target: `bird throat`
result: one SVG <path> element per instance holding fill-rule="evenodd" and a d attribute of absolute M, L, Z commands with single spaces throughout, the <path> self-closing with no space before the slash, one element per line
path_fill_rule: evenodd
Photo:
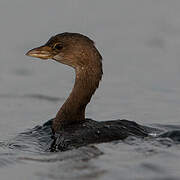
<path fill-rule="evenodd" d="M 75 123 L 79 123 L 85 121 L 85 109 L 95 91 L 98 87 L 102 76 L 102 65 L 101 61 L 97 61 L 96 63 L 93 63 L 93 66 L 90 66 L 78 68 L 75 69 L 76 73 L 76 77 L 74 86 L 72 91 L 70 95 L 60 109 L 57 114 L 54 120 L 53 121 L 53 125 L 52 127 L 54 132 L 56 132 L 70 125 Z"/>

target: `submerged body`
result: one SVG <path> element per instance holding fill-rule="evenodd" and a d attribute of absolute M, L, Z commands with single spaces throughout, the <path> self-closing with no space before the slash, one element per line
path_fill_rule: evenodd
<path fill-rule="evenodd" d="M 97 88 L 102 77 L 103 72 L 102 67 L 102 58 L 100 54 L 95 46 L 93 41 L 87 37 L 83 35 L 76 33 L 64 33 L 51 37 L 46 44 L 37 48 L 31 50 L 26 54 L 29 56 L 35 57 L 43 59 L 52 59 L 63 64 L 65 64 L 74 68 L 76 73 L 75 83 L 72 91 L 70 95 L 58 112 L 52 123 L 52 128 L 53 132 L 57 135 L 56 138 L 55 144 L 61 144 L 61 148 L 65 142 L 73 142 L 73 143 L 77 142 L 77 148 L 79 143 L 83 145 L 91 143 L 104 142 L 120 139 L 123 139 L 129 135 L 147 136 L 147 133 L 141 128 L 137 124 L 130 121 L 116 121 L 98 122 L 91 120 L 85 119 L 85 110 L 87 105 L 90 101 L 92 96 Z M 131 131 L 127 130 L 129 125 L 130 130 Z M 132 127 L 134 127 L 134 134 Z M 68 138 L 71 137 L 72 141 Z M 65 137 L 68 137 L 67 141 Z M 57 148 L 61 149 L 60 147 Z"/>

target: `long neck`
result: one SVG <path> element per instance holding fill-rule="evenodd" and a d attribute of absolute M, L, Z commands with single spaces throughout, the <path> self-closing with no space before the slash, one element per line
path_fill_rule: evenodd
<path fill-rule="evenodd" d="M 77 123 L 85 120 L 85 110 L 86 106 L 90 101 L 90 100 L 96 89 L 97 89 L 102 76 L 102 65 L 100 60 L 93 62 L 93 66 L 89 65 L 86 67 L 76 68 L 76 77 L 74 86 L 72 91 L 70 95 L 58 112 L 53 122 L 53 129 L 56 133 L 60 128 L 73 123 Z"/>

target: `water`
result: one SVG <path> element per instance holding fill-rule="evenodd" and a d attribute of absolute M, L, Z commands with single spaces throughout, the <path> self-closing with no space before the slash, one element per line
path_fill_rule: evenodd
<path fill-rule="evenodd" d="M 180 86 L 179 82 L 180 72 L 180 13 L 179 8 L 180 2 L 175 0 L 171 1 L 166 0 L 152 1 L 137 0 L 115 1 L 102 0 L 98 1 L 82 1 L 78 0 L 60 1 L 33 0 L 29 1 L 17 0 L 12 2 L 1 0 L 0 5 L 0 19 L 1 27 L 0 40 L 0 150 L 0 173 L 3 180 L 62 179 L 91 179 L 156 180 L 178 180 L 180 176 L 179 168 L 180 160 L 179 132 L 180 128 Z M 83 33 L 94 40 L 103 57 L 104 76 L 99 88 L 88 107 L 86 116 L 96 120 L 129 119 L 148 126 L 156 127 L 165 132 L 162 136 L 154 138 L 138 139 L 131 137 L 123 141 L 93 145 L 61 153 L 51 153 L 46 149 L 48 141 L 42 140 L 50 138 L 48 133 L 40 134 L 26 135 L 33 129 L 35 133 L 37 127 L 53 117 L 68 95 L 73 85 L 73 69 L 52 61 L 43 61 L 24 56 L 29 49 L 40 45 L 48 40 L 50 36 L 64 31 L 77 32 Z"/>

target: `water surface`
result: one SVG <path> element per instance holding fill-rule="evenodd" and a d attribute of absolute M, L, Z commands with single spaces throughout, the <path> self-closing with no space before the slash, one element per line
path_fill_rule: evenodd
<path fill-rule="evenodd" d="M 80 0 L 59 1 L 35 0 L 28 1 L 18 0 L 12 2 L 1 0 L 0 5 L 0 19 L 1 27 L 0 40 L 0 150 L 0 172 L 2 180 L 39 179 L 97 179 L 152 180 L 179 179 L 180 153 L 179 139 L 180 119 L 180 85 L 179 81 L 180 73 L 180 20 L 179 1 L 173 0 L 146 1 L 142 0 L 111 1 L 105 0 L 96 1 Z M 103 79 L 98 90 L 87 109 L 87 117 L 97 120 L 129 119 L 148 126 L 152 126 L 171 133 L 166 136 L 153 139 L 138 139 L 131 137 L 124 141 L 115 142 L 89 146 L 62 153 L 51 153 L 45 150 L 46 142 L 39 143 L 38 136 L 21 136 L 23 132 L 28 132 L 39 125 L 54 117 L 57 111 L 68 95 L 73 85 L 74 71 L 70 68 L 52 61 L 43 61 L 24 56 L 28 50 L 46 42 L 50 36 L 66 31 L 83 33 L 94 40 L 103 57 L 104 73 Z M 44 133 L 41 137 L 48 138 L 48 134 Z"/>

